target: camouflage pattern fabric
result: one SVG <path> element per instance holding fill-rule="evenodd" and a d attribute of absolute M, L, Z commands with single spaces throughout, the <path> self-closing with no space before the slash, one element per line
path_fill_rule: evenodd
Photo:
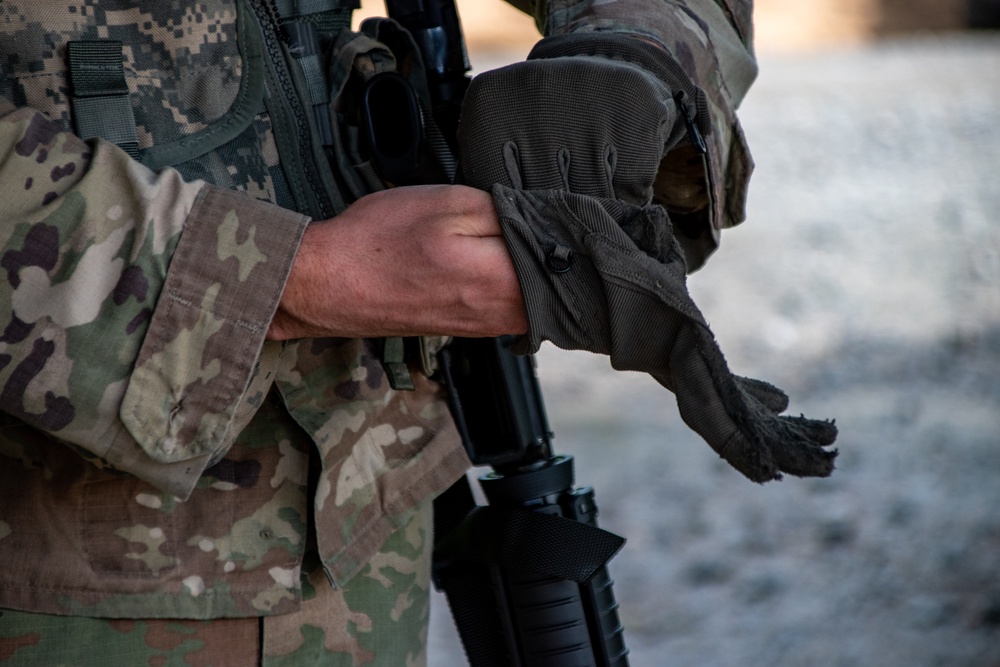
<path fill-rule="evenodd" d="M 0 618 L 0 663 L 13 667 L 104 667 L 108 665 L 163 667 L 179 665 L 250 667 L 259 664 L 260 619 L 220 619 L 211 621 L 104 619 L 53 616 L 5 610 Z"/>
<path fill-rule="evenodd" d="M 397 530 L 359 572 L 341 589 L 333 591 L 320 569 L 315 570 L 304 584 L 304 599 L 300 611 L 292 614 L 268 618 L 264 620 L 263 662 L 264 667 L 280 667 L 307 664 L 321 664 L 336 667 L 367 665 L 374 667 L 419 667 L 427 664 L 426 646 L 429 618 L 430 590 L 430 569 L 432 546 L 432 512 L 429 504 L 415 508 L 410 519 Z"/>
<path fill-rule="evenodd" d="M 287 346 L 275 382 L 285 406 L 311 436 L 323 464 L 313 500 L 319 554 L 329 575 L 338 582 L 348 579 L 389 536 L 390 532 L 408 522 L 414 508 L 426 498 L 426 488 L 445 490 L 470 464 L 463 448 L 456 446 L 458 437 L 440 388 L 420 373 L 413 372 L 415 391 L 390 390 L 372 341 L 303 341 Z"/>
<path fill-rule="evenodd" d="M 5 203 L 1 262 L 7 278 L 0 288 L 5 348 L 0 359 L 1 402 L 5 413 L 84 449 L 110 466 L 129 472 L 182 498 L 187 496 L 203 470 L 221 453 L 252 414 L 245 403 L 266 331 L 306 218 L 202 183 L 184 183 L 173 170 L 156 176 L 104 141 L 90 147 L 34 111 L 15 108 L 0 100 L 0 141 L 4 146 L 0 180 L 21 191 Z"/>
<path fill-rule="evenodd" d="M 257 199 L 277 200 L 269 168 L 278 165 L 273 144 L 262 151 L 245 139 L 272 141 L 265 114 L 260 115 L 262 75 L 248 35 L 254 24 L 245 16 L 240 20 L 234 0 L 210 0 L 186 6 L 167 3 L 47 2 L 4 2 L 5 27 L 0 32 L 0 54 L 18 54 L 2 68 L 6 77 L 3 93 L 17 106 L 39 109 L 66 128 L 72 129 L 69 82 L 64 43 L 73 40 L 106 39 L 122 41 L 142 163 L 155 169 L 167 165 L 176 165 L 187 180 L 202 179 L 217 182 L 221 173 L 231 181 L 224 185 L 244 191 Z M 179 161 L 176 156 L 193 144 L 199 144 L 202 152 L 228 144 L 226 148 L 196 161 Z M 253 130 L 234 146 L 233 139 L 244 129 Z"/>
<path fill-rule="evenodd" d="M 429 565 L 431 549 L 431 514 L 429 505 L 419 508 L 411 520 L 390 538 L 357 576 L 339 590 L 334 590 L 318 568 L 303 578 L 303 600 L 299 611 L 267 618 L 216 619 L 211 621 L 171 620 L 127 620 L 58 616 L 8 611 L 0 613 L 0 663 L 13 667 L 71 664 L 79 667 L 117 665 L 163 667 L 171 665 L 199 665 L 219 667 L 281 667 L 287 665 L 323 664 L 329 667 L 368 665 L 375 667 L 418 667 L 426 664 L 425 646 L 429 608 Z"/>

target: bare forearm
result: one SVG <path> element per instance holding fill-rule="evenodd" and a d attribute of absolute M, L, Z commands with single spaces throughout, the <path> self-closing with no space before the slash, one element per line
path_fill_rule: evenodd
<path fill-rule="evenodd" d="M 306 231 L 268 337 L 272 339 L 311 337 L 367 337 L 409 335 L 491 336 L 506 333 L 523 333 L 526 329 L 522 297 L 506 246 L 501 235 L 492 200 L 489 194 L 461 186 L 425 186 L 396 189 L 367 196 L 332 220 L 315 223 Z"/>

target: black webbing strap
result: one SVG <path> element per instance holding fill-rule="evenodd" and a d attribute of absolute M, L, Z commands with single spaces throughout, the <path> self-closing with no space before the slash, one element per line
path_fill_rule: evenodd
<path fill-rule="evenodd" d="M 73 90 L 71 101 L 77 135 L 84 140 L 100 137 L 115 144 L 137 159 L 139 154 L 135 119 L 124 74 L 122 42 L 114 40 L 94 40 L 90 41 L 72 41 L 68 43 L 68 54 L 70 77 Z"/>

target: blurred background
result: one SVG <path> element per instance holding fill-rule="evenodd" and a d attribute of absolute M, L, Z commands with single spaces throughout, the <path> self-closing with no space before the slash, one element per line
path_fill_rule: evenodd
<path fill-rule="evenodd" d="M 1000 666 L 1000 32 L 1000 0 L 757 0 L 755 13 L 760 75 L 739 113 L 757 165 L 751 186 L 747 223 L 724 233 L 722 248 L 688 283 L 735 372 L 772 381 L 791 393 L 791 412 L 836 419 L 840 429 L 838 469 L 830 479 L 751 484 L 723 463 L 679 421 L 672 396 L 646 376 L 612 372 L 605 358 L 544 347 L 538 359 L 557 451 L 576 455 L 578 483 L 595 486 L 603 526 L 629 539 L 611 566 L 633 666 Z M 459 0 L 472 62 L 478 71 L 523 58 L 537 38 L 532 21 L 498 0 Z M 462 665 L 463 659 L 443 598 L 435 597 L 428 661 L 431 666 Z M 381 3 L 368 1 L 364 11 L 381 14 Z"/>
<path fill-rule="evenodd" d="M 759 52 L 800 52 L 867 43 L 874 39 L 909 34 L 959 32 L 971 29 L 979 30 L 1000 29 L 1000 0 L 755 0 L 754 12 L 757 48 Z M 532 19 L 501 0 L 456 0 L 469 49 L 474 57 L 501 51 L 522 60 L 539 37 Z M 384 15 L 384 0 L 361 0 L 361 8 L 355 15 L 358 23 L 366 17 Z"/>

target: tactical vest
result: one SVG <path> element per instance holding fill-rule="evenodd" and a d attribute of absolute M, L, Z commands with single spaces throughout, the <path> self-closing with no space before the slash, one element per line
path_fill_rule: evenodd
<path fill-rule="evenodd" d="M 350 32 L 351 14 L 360 3 L 356 0 L 208 0 L 175 16 L 175 35 L 158 34 L 137 8 L 110 9 L 118 3 L 99 2 L 97 7 L 69 8 L 65 16 L 48 17 L 45 26 L 67 36 L 66 55 L 37 45 L 38 53 L 24 53 L 24 62 L 38 63 L 25 72 L 15 68 L 0 86 L 0 91 L 17 104 L 41 109 L 86 140 L 98 136 L 114 142 L 151 170 L 174 167 L 188 180 L 200 179 L 218 186 L 238 190 L 320 219 L 333 217 L 359 196 L 387 187 L 368 157 L 359 110 L 361 89 L 375 74 L 400 70 L 414 86 L 422 106 L 430 102 L 412 38 L 389 19 L 370 19 L 359 33 Z M 193 33 L 203 38 L 199 49 L 179 58 L 168 51 L 170 37 L 190 40 Z M 59 88 L 66 94 L 53 100 L 50 84 L 37 70 L 52 76 L 69 75 Z"/>

